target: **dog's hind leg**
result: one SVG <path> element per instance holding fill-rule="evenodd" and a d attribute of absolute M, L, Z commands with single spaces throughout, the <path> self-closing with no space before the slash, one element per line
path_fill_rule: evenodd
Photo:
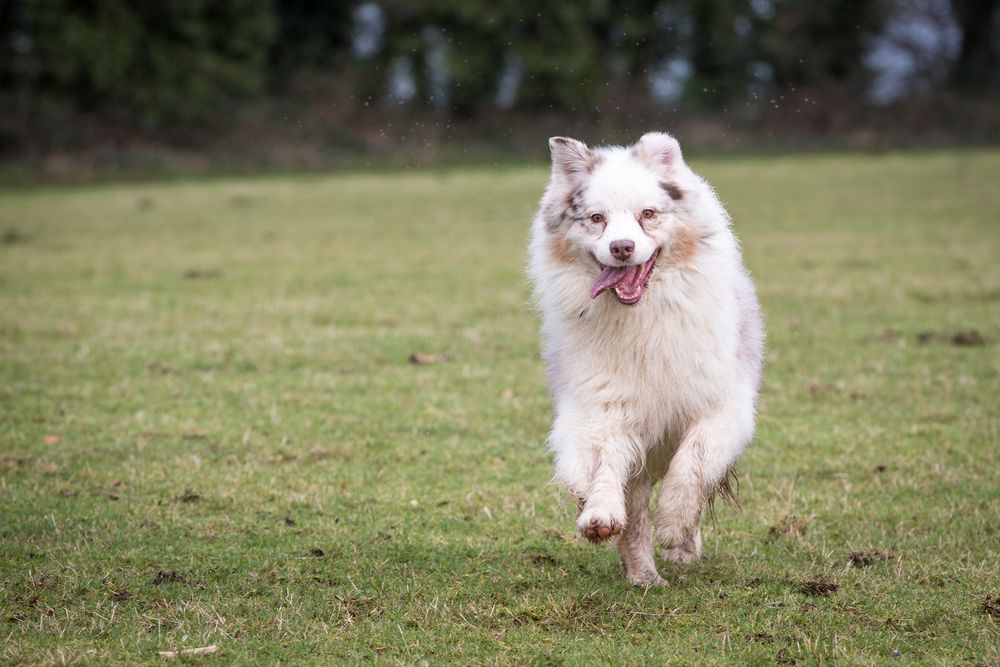
<path fill-rule="evenodd" d="M 685 562 L 699 559 L 701 551 L 700 521 L 707 502 L 721 485 L 752 437 L 754 426 L 754 409 L 752 400 L 741 404 L 735 402 L 691 425 L 674 454 L 663 482 L 654 515 L 654 523 L 657 540 L 665 550 L 668 558 Z"/>
<path fill-rule="evenodd" d="M 651 480 L 645 475 L 631 483 L 626 499 L 627 522 L 617 544 L 621 559 L 622 569 L 628 581 L 636 585 L 646 586 L 666 584 L 655 568 L 653 540 L 649 518 L 649 501 L 651 489 Z"/>

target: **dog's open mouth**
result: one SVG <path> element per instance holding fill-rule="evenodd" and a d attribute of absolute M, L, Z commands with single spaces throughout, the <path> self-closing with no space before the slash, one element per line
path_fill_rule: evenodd
<path fill-rule="evenodd" d="M 601 273 L 591 290 L 591 297 L 595 298 L 607 290 L 613 288 L 616 297 L 620 303 L 627 305 L 633 305 L 639 302 L 643 295 L 658 257 L 659 249 L 657 249 L 649 259 L 642 264 L 616 267 L 606 266 L 598 262 L 601 269 Z"/>

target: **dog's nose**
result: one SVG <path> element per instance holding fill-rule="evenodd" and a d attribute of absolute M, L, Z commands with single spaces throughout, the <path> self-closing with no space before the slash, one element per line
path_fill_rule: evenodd
<path fill-rule="evenodd" d="M 635 246 L 634 242 L 626 239 L 623 239 L 610 242 L 610 251 L 613 257 L 620 261 L 625 261 L 631 256 L 634 250 Z"/>

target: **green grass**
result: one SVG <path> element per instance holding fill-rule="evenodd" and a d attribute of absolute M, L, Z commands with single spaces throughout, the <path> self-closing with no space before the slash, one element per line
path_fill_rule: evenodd
<path fill-rule="evenodd" d="M 1000 620 L 983 609 L 988 596 L 1000 596 L 1000 187 L 1000 152 L 977 152 L 695 160 L 732 211 L 767 312 L 770 341 L 758 436 L 742 463 L 741 511 L 721 506 L 705 531 L 706 559 L 693 567 L 659 564 L 670 588 L 631 589 L 620 575 L 615 550 L 590 546 L 573 533 L 574 506 L 553 484 L 544 440 L 551 415 L 522 268 L 528 224 L 547 175 L 542 167 L 279 177 L 3 190 L 0 202 L 0 663 L 155 662 L 158 650 L 218 644 L 206 662 L 580 663 L 685 664 L 857 663 L 1000 664 Z M 889 555 L 865 567 L 849 567 L 850 553 L 873 550 Z M 448 361 L 418 367 L 407 360 L 412 352 L 452 354 Z M 986 345 L 956 346 L 947 337 L 974 328 Z M 839 585 L 829 596 L 806 592 L 815 580 Z"/>

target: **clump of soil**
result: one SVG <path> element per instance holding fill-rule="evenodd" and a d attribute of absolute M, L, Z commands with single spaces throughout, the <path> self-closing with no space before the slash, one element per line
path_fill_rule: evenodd
<path fill-rule="evenodd" d="M 805 534 L 808 524 L 806 519 L 794 515 L 788 515 L 783 517 L 769 528 L 769 534 L 773 537 L 795 537 Z"/>
<path fill-rule="evenodd" d="M 174 498 L 178 501 L 186 503 L 190 502 L 194 502 L 199 500 L 203 497 L 199 494 L 194 492 L 190 489 L 186 489 L 183 493 L 179 495 Z"/>
<path fill-rule="evenodd" d="M 987 596 L 981 605 L 981 609 L 990 616 L 1000 619 L 1000 595 L 994 596 Z"/>
<path fill-rule="evenodd" d="M 159 570 L 153 578 L 152 583 L 157 586 L 166 583 L 188 583 L 185 575 L 176 571 Z"/>
<path fill-rule="evenodd" d="M 888 553 L 884 553 L 877 550 L 870 550 L 863 552 L 853 552 L 849 555 L 848 564 L 852 567 L 867 567 L 879 562 L 888 562 L 892 560 L 892 555 Z"/>
<path fill-rule="evenodd" d="M 976 329 L 962 330 L 947 334 L 931 331 L 925 331 L 917 333 L 917 341 L 923 344 L 934 342 L 945 342 L 957 346 L 982 346 L 986 344 L 984 336 Z"/>
<path fill-rule="evenodd" d="M 410 363 L 417 365 L 425 365 L 439 363 L 450 360 L 453 356 L 449 353 L 432 353 L 412 352 L 409 358 Z"/>
<path fill-rule="evenodd" d="M 813 596 L 829 596 L 838 590 L 839 584 L 823 579 L 804 582 L 800 587 L 803 593 Z"/>

